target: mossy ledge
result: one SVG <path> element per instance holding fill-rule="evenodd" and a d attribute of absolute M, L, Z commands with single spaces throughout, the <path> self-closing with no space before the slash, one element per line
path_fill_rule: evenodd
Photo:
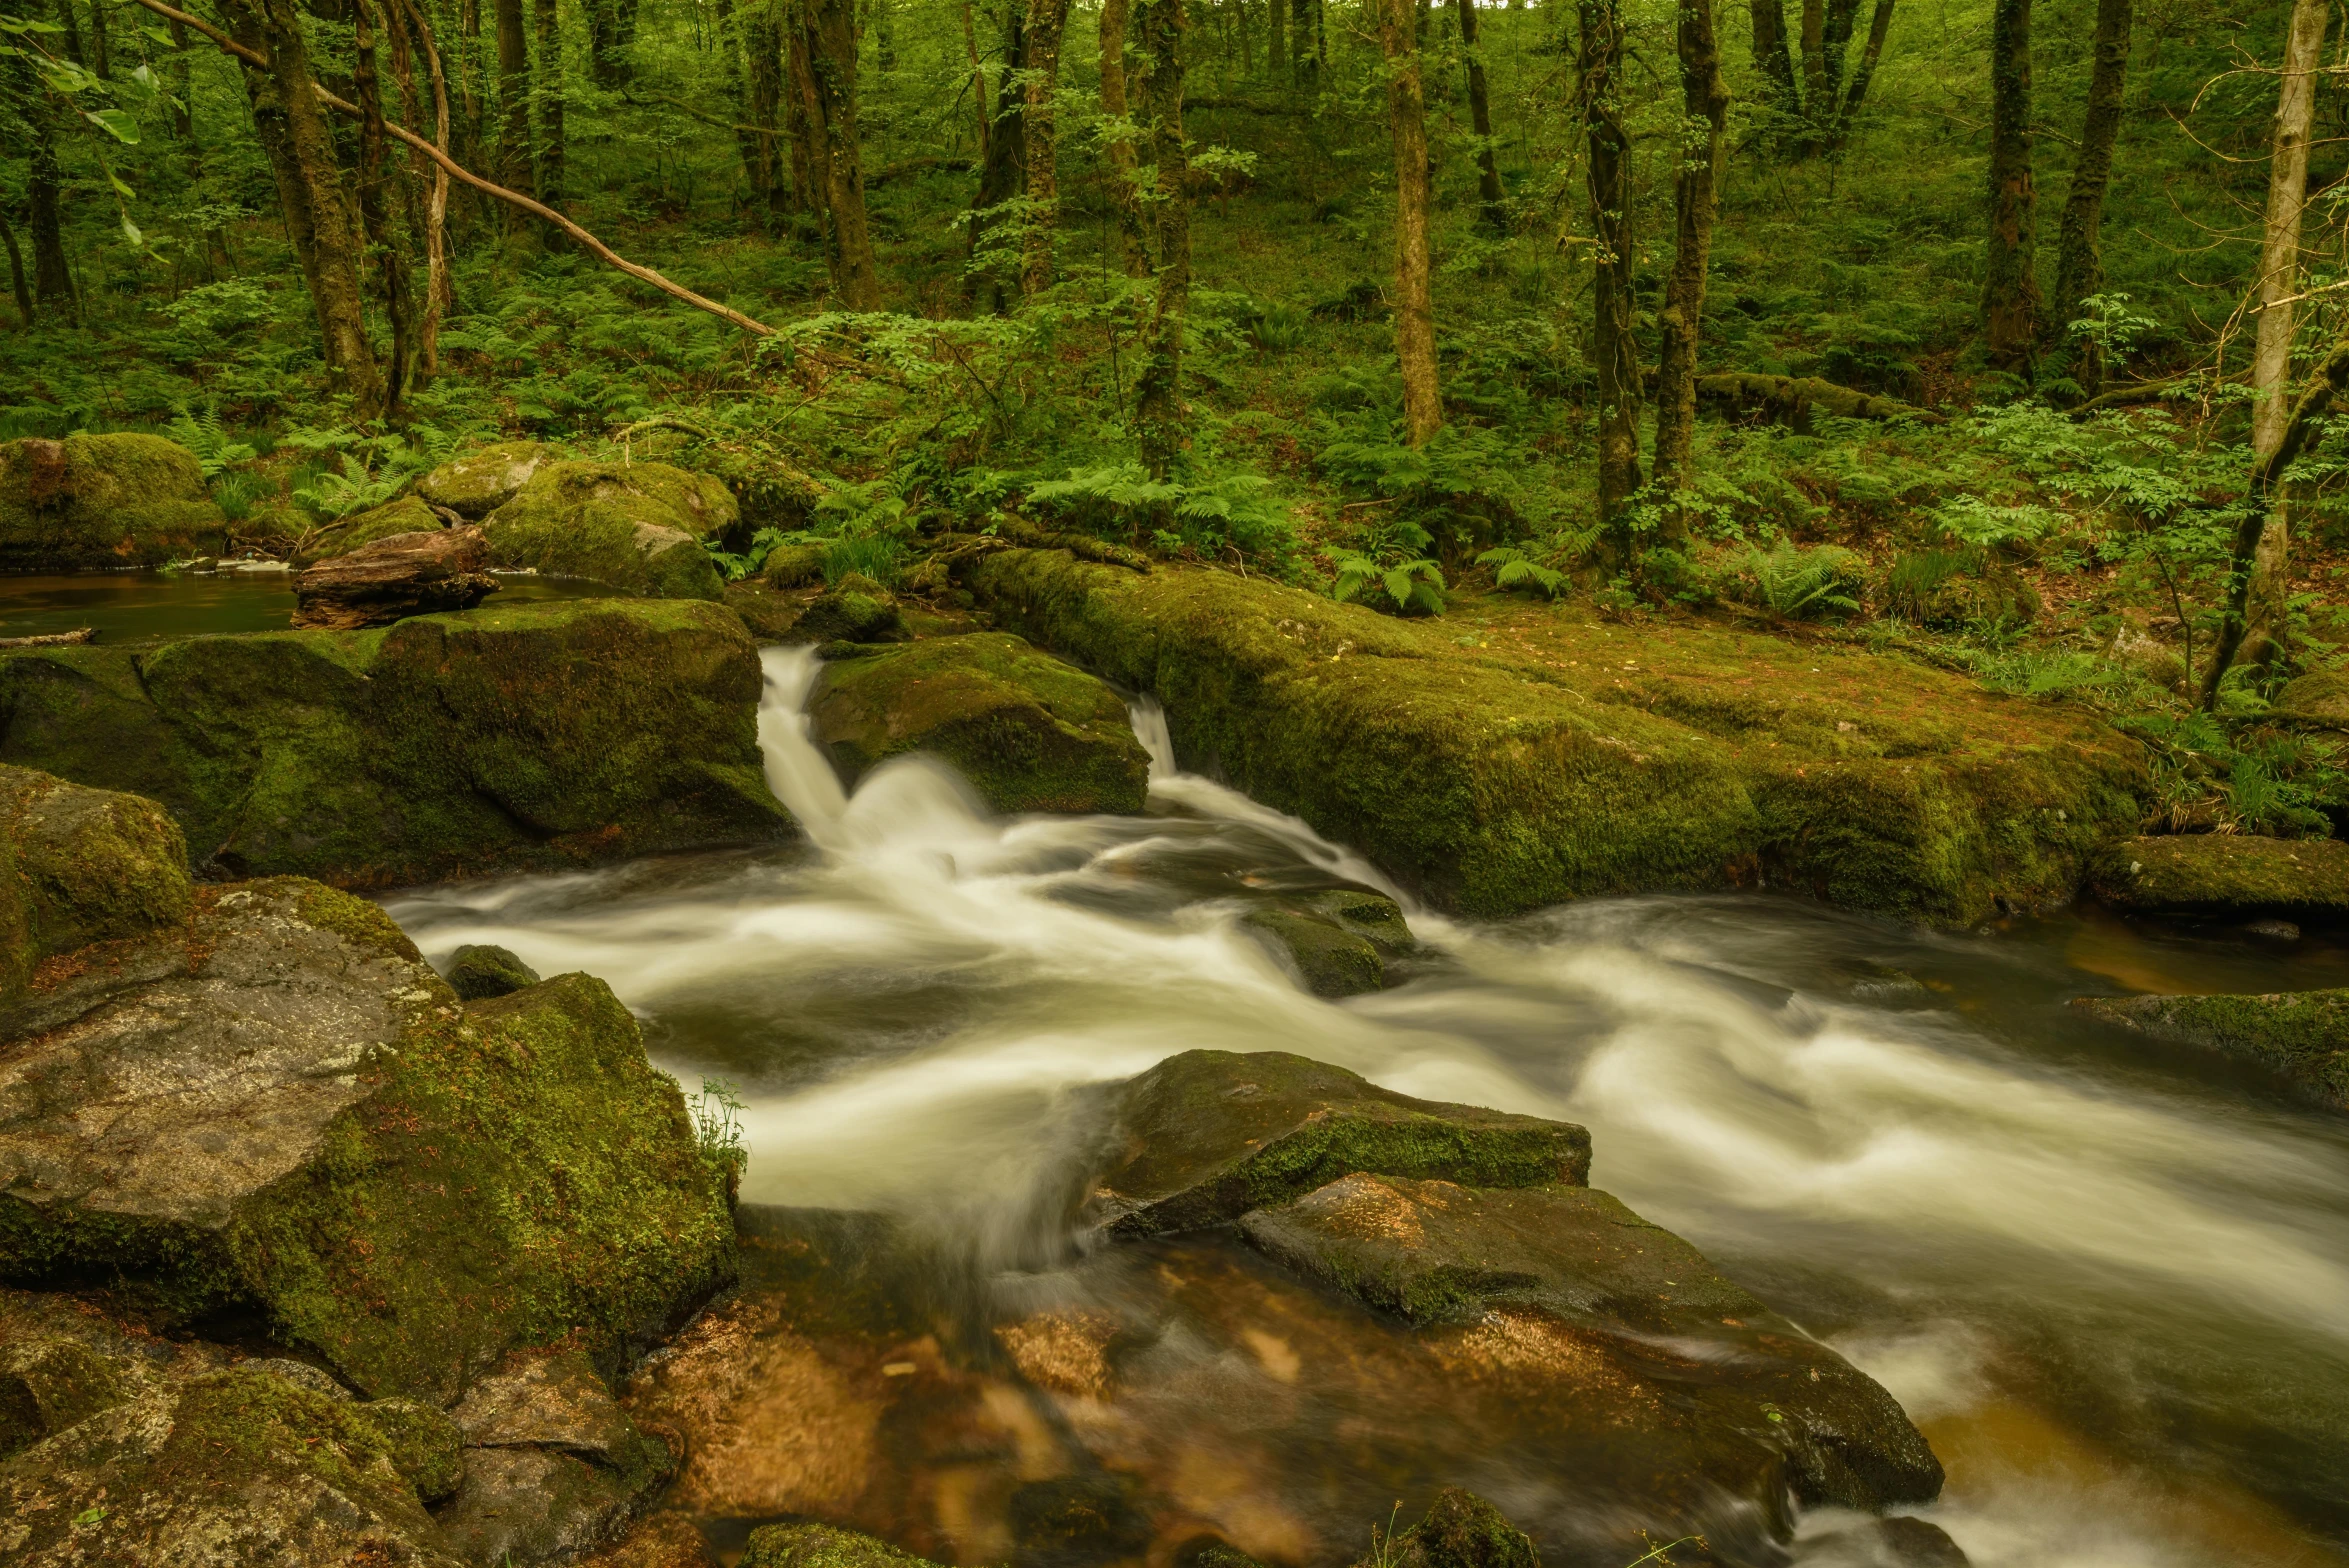
<path fill-rule="evenodd" d="M 755 643 L 732 612 L 700 603 L 589 600 L 507 606 L 409 619 L 385 630 L 197 637 L 141 649 L 98 646 L 31 650 L 0 656 L 0 759 L 89 786 L 133 792 L 161 802 L 181 824 L 197 868 L 215 875 L 301 874 L 346 887 L 393 886 L 505 869 L 558 868 L 671 849 L 773 840 L 793 831 L 789 817 L 766 789 L 755 729 L 761 681 Z"/>
<path fill-rule="evenodd" d="M 1844 647 L 1682 625 L 1622 631 L 1549 607 L 1494 607 L 1501 629 L 1465 647 L 1456 621 L 1404 621 L 1261 580 L 1196 569 L 1135 573 L 1078 562 L 1064 552 L 1009 550 L 979 559 L 964 579 L 999 624 L 1164 704 L 1178 756 L 1366 853 L 1433 903 L 1491 917 L 1594 894 L 1772 884 L 1806 891 L 1836 904 L 1952 928 L 1974 924 L 2004 908 L 2058 905 L 2073 896 L 2089 855 L 2135 829 L 2148 784 L 2142 747 L 2077 708 L 1998 696 L 1950 674 Z"/>

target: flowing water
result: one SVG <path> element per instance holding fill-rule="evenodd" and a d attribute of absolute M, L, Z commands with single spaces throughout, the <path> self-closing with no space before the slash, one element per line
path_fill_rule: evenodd
<path fill-rule="evenodd" d="M 0 575 L 0 638 L 58 634 L 91 627 L 101 642 L 110 644 L 208 634 L 287 630 L 295 607 L 291 571 L 226 570 L 203 573 L 140 571 Z M 500 573 L 500 591 L 489 600 L 490 605 L 604 595 L 612 590 L 587 581 Z"/>
<path fill-rule="evenodd" d="M 1288 890 L 1384 880 L 1364 860 L 1210 781 L 1176 771 L 1163 724 L 1146 702 L 1134 716 L 1155 761 L 1147 816 L 993 820 L 948 770 L 918 758 L 887 764 L 846 797 L 801 718 L 818 667 L 806 650 L 770 650 L 761 731 L 771 782 L 809 836 L 792 850 L 667 858 L 594 873 L 420 889 L 389 908 L 432 957 L 468 941 L 504 943 L 545 974 L 579 968 L 607 979 L 644 1021 L 654 1057 L 688 1083 L 721 1074 L 748 1100 L 746 1203 L 882 1211 L 939 1238 L 986 1291 L 1061 1301 L 1103 1266 L 1057 1255 L 1038 1189 L 1051 1181 L 1074 1086 L 1134 1073 L 1181 1049 L 1297 1050 L 1409 1093 L 1572 1119 L 1593 1131 L 1593 1182 L 1699 1246 L 1718 1266 L 1887 1384 L 1949 1467 L 1935 1519 L 1983 1566 L 2349 1563 L 2349 1124 L 2207 1054 L 2110 1037 L 2066 1014 L 2066 998 L 2131 990 L 2255 990 L 2349 984 L 2349 950 L 2316 935 L 2290 945 L 2232 930 L 2152 932 L 2086 912 L 1968 935 L 1931 934 L 1768 896 L 1603 899 L 1479 926 L 1410 911 L 1427 951 L 1389 991 L 1336 1004 L 1313 999 L 1238 923 L 1250 903 Z M 1141 1412 L 1187 1506 L 1315 1565 L 1349 1560 L 1393 1499 L 1455 1480 L 1488 1492 L 1573 1561 L 1576 1514 L 1626 1504 L 1579 1494 L 1509 1429 L 1465 1427 L 1424 1390 L 1382 1398 L 1194 1305 L 1199 1335 L 1257 1347 L 1244 1383 L 1161 1378 Z M 1227 1248 L 1215 1256 L 1171 1243 L 1148 1255 L 1164 1290 L 1286 1302 L 1288 1344 L 1317 1345 L 1304 1292 Z M 915 1544 L 983 1562 L 1001 1530 L 964 1510 Z M 1799 1562 L 1839 1521 L 1813 1515 L 1792 1547 Z M 1260 1434 L 1272 1397 L 1288 1400 L 1278 1441 Z"/>

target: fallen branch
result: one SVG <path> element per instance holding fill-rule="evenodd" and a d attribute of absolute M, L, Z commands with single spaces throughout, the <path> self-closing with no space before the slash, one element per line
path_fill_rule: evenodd
<path fill-rule="evenodd" d="M 555 225 L 598 259 L 696 308 L 719 317 L 757 336 L 775 336 L 776 329 L 675 283 L 653 269 L 625 259 L 575 222 L 532 198 L 499 185 L 463 167 L 431 141 L 387 119 L 385 131 L 425 155 L 453 177 L 491 197 Z M 240 43 L 209 22 L 157 0 L 136 0 L 143 8 L 200 32 L 225 51 L 258 68 L 271 68 L 267 55 Z M 311 90 L 324 105 L 352 119 L 363 118 L 362 110 L 313 81 Z"/>
<path fill-rule="evenodd" d="M 1734 404 L 1759 403 L 1775 411 L 1784 409 L 1790 417 L 1803 408 L 1843 418 L 1869 420 L 1909 419 L 1922 424 L 1938 426 L 1950 423 L 1948 416 L 1890 398 L 1867 393 L 1816 378 L 1802 378 L 1747 372 L 1722 372 L 1698 376 L 1695 387 L 1701 399 Z"/>
<path fill-rule="evenodd" d="M 95 641 L 95 628 L 86 627 L 67 632 L 7 638 L 0 638 L 0 649 L 17 649 L 88 644 Z"/>
<path fill-rule="evenodd" d="M 2076 419 L 2107 409 L 2139 406 L 2164 400 L 2174 392 L 2196 379 L 2195 372 L 2112 389 L 2087 400 L 2068 411 Z"/>

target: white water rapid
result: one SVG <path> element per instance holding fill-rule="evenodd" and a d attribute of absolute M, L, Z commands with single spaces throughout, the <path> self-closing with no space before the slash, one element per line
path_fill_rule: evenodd
<path fill-rule="evenodd" d="M 992 819 L 948 769 L 920 758 L 887 763 L 845 795 L 802 713 L 819 668 L 809 650 L 771 650 L 760 730 L 770 784 L 807 831 L 804 848 L 661 859 L 595 873 L 442 886 L 389 899 L 389 910 L 433 958 L 467 942 L 502 943 L 544 974 L 580 969 L 604 978 L 644 1021 L 654 1056 L 692 1087 L 704 1073 L 730 1078 L 748 1101 L 748 1202 L 889 1210 L 968 1239 L 983 1260 L 1034 1257 L 1035 1194 L 1074 1085 L 1132 1074 L 1182 1049 L 1291 1050 L 1345 1066 L 1403 1092 L 1573 1119 L 1593 1130 L 1593 1182 L 1670 1229 L 1886 1383 L 1931 1437 L 1951 1476 L 1934 1518 L 1985 1568 L 2349 1563 L 2349 1119 L 2303 1109 L 2185 1053 L 2129 1052 L 2071 1022 L 2061 1004 L 2125 962 L 2154 971 L 2201 958 L 2083 918 L 1988 936 L 1933 936 L 1782 899 L 1686 897 L 1596 901 L 1484 927 L 1409 911 L 1429 954 L 1396 989 L 1334 1005 L 1311 997 L 1238 923 L 1252 898 L 1343 881 L 1385 887 L 1375 868 L 1290 819 L 1176 767 L 1162 720 L 1145 702 L 1134 721 L 1154 760 L 1149 816 Z"/>

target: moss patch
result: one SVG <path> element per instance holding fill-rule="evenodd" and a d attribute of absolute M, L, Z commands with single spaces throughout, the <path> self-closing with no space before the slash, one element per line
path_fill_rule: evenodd
<path fill-rule="evenodd" d="M 768 1525 L 751 1532 L 740 1568 L 937 1568 L 934 1564 L 862 1533 L 816 1523 Z"/>
<path fill-rule="evenodd" d="M 2138 837 L 2117 844 L 2094 862 L 2089 887 L 2102 901 L 2124 910 L 2235 915 L 2283 913 L 2336 918 L 2349 915 L 2349 844 L 2339 840 L 2282 840 L 2244 835 L 2197 834 Z"/>
<path fill-rule="evenodd" d="M 2101 1020 L 2159 1038 L 2230 1052 L 2261 1063 L 2334 1109 L 2349 1110 L 2349 988 L 2318 991 L 2256 995 L 2169 996 L 2077 999 L 2073 1006 Z"/>
<path fill-rule="evenodd" d="M 980 559 L 966 579 L 1002 624 L 1164 703 L 1179 756 L 1370 855 L 1436 903 L 1477 914 L 1506 914 L 1589 894 L 1767 883 L 1938 925 L 1970 925 L 2006 905 L 2054 904 L 2069 898 L 2092 851 L 2136 825 L 2147 780 L 2141 748 L 2082 711 L 1998 696 L 1954 676 L 1852 649 L 1687 625 L 1610 628 L 1575 608 L 1465 597 L 1441 620 L 1403 621 L 1277 585 L 1194 569 L 1135 573 L 1078 563 L 1062 552 L 1005 551 Z"/>
<path fill-rule="evenodd" d="M 143 434 L 74 435 L 61 442 L 31 439 L 0 443 L 0 567 L 19 570 L 64 570 L 161 564 L 175 558 L 221 552 L 226 546 L 226 525 L 193 454 L 169 439 Z"/>
<path fill-rule="evenodd" d="M 1272 907 L 1251 912 L 1243 923 L 1265 936 L 1292 959 L 1308 989 L 1320 997 L 1337 998 L 1378 990 L 1385 984 L 1384 960 L 1378 946 L 1335 922 L 1291 909 Z"/>
<path fill-rule="evenodd" d="M 736 526 L 739 513 L 733 498 L 720 482 L 662 464 L 559 462 L 539 467 L 520 489 L 482 521 L 495 563 L 593 579 L 654 597 L 717 600 L 724 587 L 701 542 L 725 538 Z"/>

